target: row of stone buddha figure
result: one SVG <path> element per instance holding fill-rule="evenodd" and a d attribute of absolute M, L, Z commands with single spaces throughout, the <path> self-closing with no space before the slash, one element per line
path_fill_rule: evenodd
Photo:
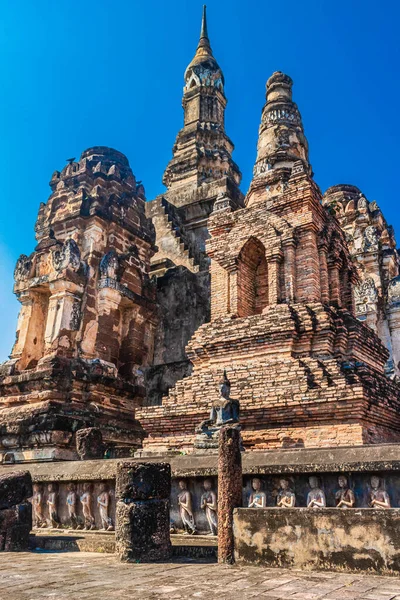
<path fill-rule="evenodd" d="M 96 529 L 95 518 L 93 511 L 93 505 L 97 507 L 99 513 L 102 530 L 113 531 L 114 527 L 110 515 L 110 492 L 105 483 L 101 483 L 99 487 L 99 492 L 96 499 L 93 495 L 92 485 L 89 483 L 83 483 L 83 493 L 79 496 L 75 483 L 68 483 L 68 492 L 65 501 L 68 517 L 68 526 L 74 529 L 81 529 L 92 530 Z M 61 521 L 59 515 L 60 499 L 56 484 L 48 483 L 46 493 L 44 493 L 43 487 L 39 484 L 35 483 L 33 487 L 33 495 L 31 500 L 33 509 L 33 521 L 34 527 L 41 528 L 58 528 L 62 527 Z M 82 519 L 77 514 L 79 502 L 82 509 Z M 44 510 L 47 505 L 48 519 L 45 517 Z"/>
<path fill-rule="evenodd" d="M 378 476 L 372 476 L 370 482 L 371 489 L 368 493 L 368 507 L 378 509 L 386 509 L 391 508 L 391 504 L 389 496 L 383 487 L 383 483 Z M 356 507 L 356 497 L 354 491 L 349 487 L 347 477 L 341 474 L 338 478 L 338 488 L 335 494 L 335 508 L 350 509 Z M 320 486 L 318 478 L 312 475 L 309 479 L 310 490 L 308 493 L 306 503 L 306 508 L 323 508 L 327 507 L 326 496 L 324 491 Z M 296 496 L 287 479 L 282 478 L 280 481 L 280 487 L 276 499 L 276 506 L 280 508 L 292 508 L 296 507 Z M 258 478 L 254 478 L 251 483 L 252 487 L 252 491 L 249 497 L 248 508 L 266 508 L 266 494 L 262 490 L 262 481 Z"/>
<path fill-rule="evenodd" d="M 199 532 L 195 521 L 192 498 L 192 494 L 189 490 L 186 480 L 182 479 L 178 483 L 180 491 L 177 498 L 177 502 L 181 521 L 186 534 L 195 534 Z M 217 497 L 210 479 L 206 479 L 203 484 L 204 490 L 200 502 L 200 507 L 205 513 L 209 529 L 208 535 L 217 535 L 218 527 L 217 510 L 218 512 Z M 384 488 L 383 481 L 377 476 L 372 476 L 370 480 L 370 489 L 368 493 L 368 507 L 378 509 L 386 509 L 391 508 L 390 498 Z M 338 478 L 338 488 L 335 494 L 335 508 L 350 509 L 356 507 L 357 501 L 355 493 L 348 485 L 348 478 L 342 474 Z M 307 495 L 306 507 L 310 509 L 327 507 L 326 495 L 319 482 L 318 477 L 312 475 L 308 481 L 310 489 Z M 281 478 L 279 484 L 279 488 L 276 498 L 276 507 L 284 509 L 298 507 L 295 492 L 291 489 L 289 480 Z M 262 481 L 258 478 L 253 478 L 251 482 L 252 490 L 248 498 L 248 508 L 267 508 L 267 495 L 262 489 Z"/>

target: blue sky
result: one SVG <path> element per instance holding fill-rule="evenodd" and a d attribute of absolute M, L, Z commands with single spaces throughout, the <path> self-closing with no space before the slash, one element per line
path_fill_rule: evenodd
<path fill-rule="evenodd" d="M 125 153 L 137 178 L 144 181 L 148 200 L 163 191 L 161 177 L 170 157 L 175 137 L 182 124 L 181 100 L 184 70 L 194 54 L 199 34 L 202 2 L 187 1 L 89 0 L 78 2 L 62 0 L 10 0 L 2 4 L 0 27 L 0 181 L 1 189 L 0 250 L 0 298 L 1 314 L 0 361 L 6 359 L 14 340 L 18 303 L 12 293 L 14 263 L 21 253 L 30 254 L 34 247 L 33 229 L 40 202 L 46 201 L 50 191 L 48 184 L 53 171 L 62 169 L 66 159 L 93 145 L 108 145 Z M 400 91 L 398 30 L 400 4 L 397 0 L 376 2 L 369 0 L 306 0 L 266 1 L 210 0 L 207 4 L 209 33 L 214 53 L 225 74 L 227 98 L 226 129 L 236 147 L 234 157 L 243 173 L 242 190 L 247 191 L 255 158 L 258 127 L 265 96 L 265 82 L 274 70 L 283 70 L 294 79 L 294 99 L 299 105 L 310 147 L 310 157 L 318 184 L 324 189 L 339 182 L 358 185 L 370 201 L 376 199 L 386 217 L 400 233 L 398 201 L 398 141 L 400 137 L 400 121 L 397 115 Z"/>

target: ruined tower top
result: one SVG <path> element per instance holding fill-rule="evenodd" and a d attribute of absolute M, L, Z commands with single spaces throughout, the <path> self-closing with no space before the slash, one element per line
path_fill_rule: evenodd
<path fill-rule="evenodd" d="M 265 198 L 265 190 L 270 197 L 283 190 L 295 162 L 300 161 L 307 172 L 311 174 L 311 168 L 308 157 L 308 143 L 304 133 L 301 116 L 297 106 L 292 99 L 292 78 L 277 70 L 268 80 L 266 86 L 266 102 L 263 108 L 258 141 L 256 161 L 253 172 L 253 180 L 251 184 L 247 199 L 248 204 L 254 202 L 260 195 L 256 192 L 262 189 L 262 197 Z"/>
<path fill-rule="evenodd" d="M 206 7 L 204 4 L 200 36 L 199 41 L 195 55 L 185 72 L 185 91 L 197 85 L 204 86 L 213 86 L 218 88 L 223 92 L 224 79 L 223 74 L 216 60 L 213 55 L 208 35 L 206 11 Z"/>
<path fill-rule="evenodd" d="M 168 201 L 179 207 L 207 200 L 212 203 L 219 194 L 228 194 L 234 205 L 242 204 L 242 194 L 239 189 L 241 174 L 231 155 L 234 148 L 233 144 L 225 132 L 224 116 L 227 102 L 224 91 L 224 77 L 222 71 L 213 55 L 207 29 L 206 10 L 204 5 L 200 37 L 194 57 L 185 71 L 183 92 L 184 126 L 178 134 L 173 150 L 173 156 L 164 173 L 163 182 L 168 189 Z"/>

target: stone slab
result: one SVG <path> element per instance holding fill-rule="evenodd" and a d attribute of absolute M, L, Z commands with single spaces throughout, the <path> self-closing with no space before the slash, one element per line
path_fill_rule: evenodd
<path fill-rule="evenodd" d="M 259 474 L 269 474 L 327 472 L 341 472 L 400 471 L 400 444 L 379 444 L 353 447 L 309 448 L 282 449 L 262 452 L 244 452 L 242 456 L 243 475 Z M 141 463 L 143 459 L 112 459 L 79 461 L 47 462 L 35 462 L 24 465 L 30 471 L 33 481 L 100 481 L 112 480 L 116 479 L 117 464 L 124 461 Z M 217 475 L 217 454 L 171 456 L 162 453 L 161 455 L 146 458 L 146 462 L 168 462 L 171 466 L 172 477 L 208 477 Z M 0 476 L 15 471 L 16 466 L 0 465 Z"/>

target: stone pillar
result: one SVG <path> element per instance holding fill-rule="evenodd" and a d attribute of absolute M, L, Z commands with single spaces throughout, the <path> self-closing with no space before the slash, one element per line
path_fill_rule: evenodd
<path fill-rule="evenodd" d="M 29 537 L 32 526 L 32 507 L 28 500 L 32 495 L 32 480 L 29 471 L 20 471 L 18 472 L 11 472 L 0 476 L 0 551 L 7 551 L 12 552 L 29 550 Z"/>
<path fill-rule="evenodd" d="M 329 276 L 330 298 L 330 302 L 337 306 L 341 306 L 341 302 L 340 293 L 341 291 L 340 286 L 339 269 L 339 265 L 334 263 L 329 264 Z"/>
<path fill-rule="evenodd" d="M 327 259 L 327 249 L 324 245 L 319 248 L 320 275 L 321 289 L 321 303 L 328 304 L 330 299 L 329 288 L 328 266 Z"/>
<path fill-rule="evenodd" d="M 268 260 L 268 301 L 269 305 L 277 304 L 280 298 L 280 259 L 277 257 L 273 257 Z"/>
<path fill-rule="evenodd" d="M 295 301 L 296 293 L 296 266 L 295 243 L 292 239 L 284 244 L 284 270 L 285 292 L 285 299 L 287 303 L 292 303 Z"/>
<path fill-rule="evenodd" d="M 223 563 L 234 564 L 234 558 L 233 513 L 234 509 L 241 506 L 242 502 L 242 476 L 241 453 L 241 436 L 240 431 L 236 428 L 226 426 L 221 429 L 219 435 L 218 478 L 218 562 Z"/>
<path fill-rule="evenodd" d="M 48 299 L 48 294 L 30 290 L 20 294 L 19 299 L 22 304 L 22 307 L 18 318 L 17 333 L 17 340 L 11 354 L 11 358 L 19 358 L 19 370 L 25 369 L 28 366 L 32 367 L 35 364 L 42 358 L 44 349 L 44 325 L 47 319 Z"/>
<path fill-rule="evenodd" d="M 228 297 L 227 301 L 228 307 L 228 314 L 237 315 L 238 311 L 238 277 L 237 270 L 231 270 L 228 275 Z"/>
<path fill-rule="evenodd" d="M 82 288 L 68 281 L 60 280 L 50 284 L 51 295 L 49 300 L 46 327 L 44 337 L 47 352 L 57 352 L 59 348 L 64 355 L 73 352 L 73 346 L 74 336 L 79 327 L 80 321 L 80 309 Z"/>
<path fill-rule="evenodd" d="M 170 515 L 171 471 L 169 463 L 149 463 L 121 462 L 117 464 L 116 489 L 116 553 L 120 560 L 126 562 L 149 562 L 169 559 L 171 555 L 170 528 Z"/>

